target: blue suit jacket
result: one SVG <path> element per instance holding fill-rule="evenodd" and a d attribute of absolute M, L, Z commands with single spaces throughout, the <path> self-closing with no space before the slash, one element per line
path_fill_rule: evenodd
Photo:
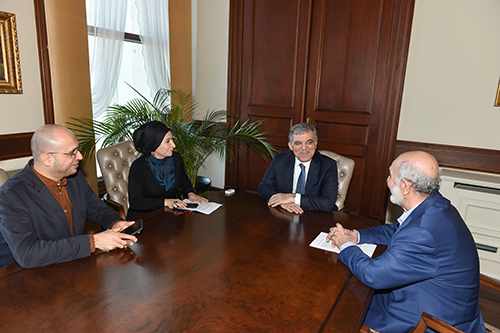
<path fill-rule="evenodd" d="M 17 261 L 22 267 L 29 268 L 69 261 L 89 256 L 91 252 L 90 240 L 88 235 L 82 235 L 87 216 L 107 228 L 115 221 L 121 220 L 120 216 L 95 195 L 81 172 L 67 178 L 67 190 L 71 202 L 74 238 L 72 237 L 68 220 L 60 204 L 51 192 L 32 170 L 30 161 L 21 172 L 6 182 L 0 189 L 0 267 L 6 266 Z"/>
<path fill-rule="evenodd" d="M 478 303 L 480 279 L 478 255 L 472 235 L 458 212 L 447 199 L 436 193 L 424 200 L 407 218 L 398 229 L 398 224 L 381 226 L 360 230 L 360 243 L 384 244 L 388 246 L 386 251 L 379 257 L 372 259 L 367 256 L 355 245 L 342 250 L 338 257 L 362 283 L 376 290 L 365 320 L 365 325 L 385 333 L 396 332 L 407 332 L 417 325 L 422 312 L 426 312 L 466 332 L 486 332 Z"/>
<path fill-rule="evenodd" d="M 305 195 L 301 195 L 301 208 L 305 210 L 312 210 L 327 211 L 338 210 L 335 204 L 338 193 L 338 174 L 336 161 L 316 151 L 312 158 L 306 182 Z M 271 163 L 258 188 L 259 195 L 268 201 L 275 193 L 292 193 L 293 185 L 293 176 L 295 160 L 295 156 L 292 151 L 277 153 Z"/>

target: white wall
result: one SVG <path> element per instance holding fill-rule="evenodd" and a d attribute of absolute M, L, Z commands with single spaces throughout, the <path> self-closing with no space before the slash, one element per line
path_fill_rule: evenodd
<path fill-rule="evenodd" d="M 494 107 L 500 72 L 500 45 L 498 36 L 500 29 L 500 2 L 496 0 L 416 0 L 410 45 L 397 140 L 403 140 L 500 150 L 500 132 L 497 127 L 500 122 L 500 107 Z M 386 220 L 391 223 L 396 221 L 402 210 L 389 202 Z"/>
<path fill-rule="evenodd" d="M 197 118 L 202 118 L 206 110 L 227 109 L 228 50 L 229 18 L 229 0 L 192 0 L 193 18 L 193 94 L 198 102 L 197 113 Z M 223 189 L 225 182 L 225 161 L 218 156 L 211 155 L 199 173 L 212 179 L 212 185 Z"/>
<path fill-rule="evenodd" d="M 500 107 L 494 107 L 500 72 L 500 45 L 499 41 L 500 25 L 500 0 L 416 0 L 409 54 L 398 134 L 398 140 L 404 140 L 481 148 L 500 150 L 500 132 L 497 127 L 500 122 Z"/>
<path fill-rule="evenodd" d="M 0 134 L 9 134 L 23 132 L 32 132 L 44 124 L 43 105 L 42 98 L 39 63 L 36 31 L 33 0 L 0 0 L 0 10 L 6 12 L 16 14 L 17 34 L 19 49 L 23 94 L 0 94 Z M 4 161 L 0 161 L 0 167 L 9 170 L 23 168 L 29 158 L 27 158 Z"/>

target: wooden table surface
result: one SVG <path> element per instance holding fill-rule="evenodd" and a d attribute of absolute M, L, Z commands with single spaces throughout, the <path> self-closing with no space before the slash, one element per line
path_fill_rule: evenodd
<path fill-rule="evenodd" d="M 338 222 L 349 228 L 364 228 L 378 223 L 374 220 L 338 213 L 308 212 L 296 217 L 277 209 L 270 209 L 258 195 L 237 192 L 234 196 L 225 197 L 222 191 L 206 192 L 206 197 L 224 205 L 210 215 L 195 213 L 175 213 L 167 208 L 144 215 L 144 231 L 138 236 L 139 240 L 131 249 L 96 253 L 90 257 L 66 263 L 26 270 L 16 264 L 0 269 L 0 332 L 121 332 L 125 331 L 164 332 L 358 332 L 374 291 L 359 282 L 342 263 L 337 262 L 337 254 L 309 247 L 309 243 L 321 232 Z"/>

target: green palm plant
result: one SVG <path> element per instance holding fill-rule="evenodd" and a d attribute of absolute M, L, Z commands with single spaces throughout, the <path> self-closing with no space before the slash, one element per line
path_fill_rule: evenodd
<path fill-rule="evenodd" d="M 252 149 L 264 159 L 275 154 L 276 150 L 271 144 L 266 141 L 265 133 L 260 132 L 262 121 L 237 120 L 232 126 L 225 121 L 230 114 L 224 110 L 216 110 L 210 111 L 200 120 L 193 119 L 194 111 L 197 105 L 192 95 L 183 92 L 164 89 L 158 90 L 151 102 L 136 90 L 140 97 L 131 99 L 124 105 L 115 104 L 109 107 L 106 117 L 102 122 L 91 119 L 80 119 L 72 118 L 73 122 L 68 122 L 69 127 L 74 131 L 81 145 L 81 150 L 85 159 L 95 155 L 96 143 L 102 141 L 102 147 L 107 147 L 126 140 L 133 140 L 132 135 L 135 130 L 143 124 L 150 121 L 157 120 L 162 122 L 171 129 L 176 145 L 176 150 L 182 155 L 187 175 L 194 185 L 199 169 L 210 154 L 217 153 L 222 159 L 223 155 L 229 160 L 234 159 L 234 151 L 241 146 Z"/>

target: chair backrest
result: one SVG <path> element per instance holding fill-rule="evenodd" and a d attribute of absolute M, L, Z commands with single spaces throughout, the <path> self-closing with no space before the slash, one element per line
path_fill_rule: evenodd
<path fill-rule="evenodd" d="M 329 157 L 333 159 L 337 162 L 338 176 L 338 196 L 336 201 L 336 205 L 339 211 L 343 209 L 345 205 L 345 201 L 354 170 L 355 164 L 354 160 L 330 151 L 324 150 L 319 150 L 320 153 Z"/>
<path fill-rule="evenodd" d="M 9 177 L 6 171 L 5 170 L 0 168 L 0 186 L 4 185 L 2 184 L 5 183 L 9 178 Z"/>
<path fill-rule="evenodd" d="M 425 312 L 423 312 L 420 319 L 419 323 L 417 325 L 410 333 L 425 333 L 427 328 L 431 328 L 439 333 L 464 333 L 464 332 L 433 316 L 432 316 Z"/>
<path fill-rule="evenodd" d="M 138 158 L 138 153 L 132 141 L 125 141 L 109 147 L 101 149 L 97 152 L 97 157 L 104 181 L 107 194 L 109 199 L 124 206 L 125 215 L 129 207 L 128 196 L 128 178 L 131 164 Z"/>

